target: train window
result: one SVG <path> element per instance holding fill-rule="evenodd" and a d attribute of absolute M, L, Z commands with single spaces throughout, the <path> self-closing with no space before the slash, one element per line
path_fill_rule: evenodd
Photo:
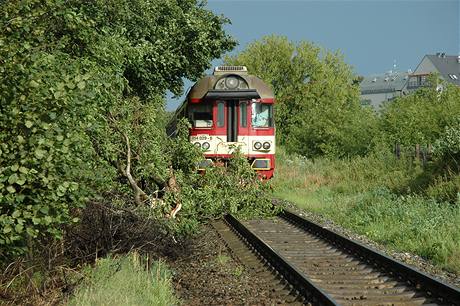
<path fill-rule="evenodd" d="M 199 103 L 201 104 L 190 105 L 189 112 L 190 119 L 192 120 L 193 124 L 194 127 L 199 128 L 209 128 L 213 126 L 213 124 L 212 105 L 208 103 Z"/>
<path fill-rule="evenodd" d="M 272 104 L 256 103 L 252 103 L 252 112 L 251 121 L 252 127 L 272 127 L 273 125 L 273 108 Z"/>
<path fill-rule="evenodd" d="M 241 128 L 242 127 L 246 127 L 247 125 L 247 103 L 245 102 L 240 102 L 239 120 Z"/>
<path fill-rule="evenodd" d="M 225 120 L 224 103 L 225 102 L 218 102 L 217 105 L 218 109 L 217 110 L 217 126 L 219 127 L 223 127 L 225 123 L 224 120 Z"/>

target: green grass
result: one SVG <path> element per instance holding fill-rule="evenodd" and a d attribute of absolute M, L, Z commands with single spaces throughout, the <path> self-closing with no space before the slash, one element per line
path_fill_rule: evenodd
<path fill-rule="evenodd" d="M 164 264 L 160 262 L 156 262 L 148 272 L 140 262 L 139 257 L 136 253 L 130 255 L 121 257 L 111 257 L 99 259 L 95 267 L 87 270 L 88 277 L 83 285 L 78 288 L 75 294 L 70 300 L 68 304 L 81 306 L 92 305 L 108 305 L 112 306 L 119 305 L 176 305 L 180 302 L 175 298 L 171 284 L 171 278 Z"/>
<path fill-rule="evenodd" d="M 277 157 L 277 173 L 273 182 L 276 197 L 290 201 L 305 209 L 322 215 L 341 225 L 398 251 L 411 252 L 430 260 L 435 264 L 453 272 L 460 273 L 460 203 L 439 202 L 417 194 L 408 189 L 412 180 L 420 176 L 420 167 L 386 157 L 377 157 L 357 158 L 349 160 L 336 160 L 320 159 L 313 161 L 300 157 L 289 156 L 281 150 Z"/>

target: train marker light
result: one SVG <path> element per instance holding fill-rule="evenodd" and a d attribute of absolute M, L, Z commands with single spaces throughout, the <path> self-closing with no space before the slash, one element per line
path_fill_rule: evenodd
<path fill-rule="evenodd" d="M 203 150 L 207 150 L 211 147 L 210 146 L 209 142 L 204 142 L 201 146 Z"/>
<path fill-rule="evenodd" d="M 260 142 L 255 142 L 254 145 L 253 144 L 255 150 L 260 150 L 262 147 L 262 143 Z"/>
<path fill-rule="evenodd" d="M 269 150 L 271 146 L 272 145 L 268 142 L 264 142 L 263 147 L 265 150 Z"/>

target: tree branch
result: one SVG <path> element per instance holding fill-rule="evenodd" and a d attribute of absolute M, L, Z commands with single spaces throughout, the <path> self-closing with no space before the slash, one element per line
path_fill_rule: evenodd
<path fill-rule="evenodd" d="M 127 149 L 126 156 L 126 169 L 124 170 L 124 174 L 127 178 L 130 184 L 130 185 L 134 192 L 134 198 L 137 205 L 141 205 L 144 201 L 148 199 L 148 197 L 146 193 L 139 187 L 134 179 L 131 174 L 131 150 L 130 145 L 129 138 L 126 133 L 122 133 L 123 136 L 126 144 Z"/>

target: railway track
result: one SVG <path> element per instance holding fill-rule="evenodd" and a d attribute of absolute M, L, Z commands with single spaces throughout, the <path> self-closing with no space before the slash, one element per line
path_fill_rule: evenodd
<path fill-rule="evenodd" d="M 283 211 L 277 218 L 269 220 L 252 220 L 241 222 L 229 214 L 225 219 L 226 223 L 259 257 L 276 271 L 306 304 L 317 305 L 460 305 L 460 290 L 431 277 L 389 257 L 320 226 L 288 211 Z"/>

